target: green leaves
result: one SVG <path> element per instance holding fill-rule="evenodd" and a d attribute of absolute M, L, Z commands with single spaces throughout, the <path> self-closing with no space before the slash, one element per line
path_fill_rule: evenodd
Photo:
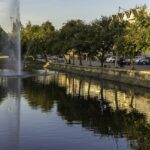
<path fill-rule="evenodd" d="M 55 30 L 54 26 L 53 26 L 49 21 L 45 22 L 40 26 L 41 25 L 31 25 L 30 21 L 26 26 L 27 27 L 22 27 L 22 47 L 24 51 L 25 54 L 27 52 L 33 55 L 37 54 L 42 53 L 49 50 L 48 44 L 49 40 L 50 39 L 52 35 Z"/>
<path fill-rule="evenodd" d="M 3 46 L 5 42 L 6 34 L 2 28 L 0 26 L 0 53 L 2 50 Z"/>
<path fill-rule="evenodd" d="M 138 10 L 138 14 L 133 22 L 131 23 L 127 21 L 122 21 L 103 16 L 99 19 L 97 19 L 87 25 L 84 21 L 78 19 L 76 20 L 71 20 L 65 23 L 60 30 L 57 31 L 50 22 L 46 22 L 41 25 L 33 25 L 29 22 L 26 27 L 22 27 L 22 46 L 25 51 L 29 51 L 32 54 L 36 54 L 41 53 L 44 51 L 52 55 L 60 55 L 65 54 L 71 50 L 80 55 L 87 53 L 88 57 L 98 56 L 103 66 L 105 56 L 109 53 L 113 53 L 114 55 L 118 55 L 122 56 L 129 55 L 133 57 L 139 53 L 144 52 L 150 52 L 150 17 L 147 13 L 144 7 L 142 8 L 144 9 Z"/>
<path fill-rule="evenodd" d="M 121 47 L 124 49 L 125 53 L 132 56 L 133 57 L 138 54 L 138 53 L 142 51 L 142 52 L 149 51 L 150 49 L 150 15 L 149 17 L 143 8 L 139 13 L 139 14 L 135 19 L 135 21 L 136 22 L 127 24 L 125 31 L 121 38 L 123 39 L 122 42 L 124 43 L 124 47 Z"/>

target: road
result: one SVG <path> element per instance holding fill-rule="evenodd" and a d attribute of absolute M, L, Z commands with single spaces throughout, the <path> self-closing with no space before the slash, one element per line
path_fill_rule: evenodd
<path fill-rule="evenodd" d="M 150 71 L 150 65 L 135 65 L 135 69 L 137 70 L 144 71 Z M 104 66 L 107 67 L 114 68 L 115 67 L 114 63 L 105 63 Z M 100 62 L 98 61 L 92 61 L 92 66 L 96 66 L 96 67 L 100 66 Z M 83 66 L 89 66 L 89 62 L 84 60 L 83 62 L 82 60 Z M 132 69 L 132 66 L 131 65 L 127 65 L 122 68 L 123 69 Z M 79 65 L 79 61 L 77 59 L 75 62 L 75 65 Z"/>

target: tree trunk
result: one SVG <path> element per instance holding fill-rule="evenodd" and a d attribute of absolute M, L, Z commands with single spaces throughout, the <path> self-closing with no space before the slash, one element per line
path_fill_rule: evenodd
<path fill-rule="evenodd" d="M 115 66 L 116 69 L 118 66 L 118 53 L 116 53 Z"/>
<path fill-rule="evenodd" d="M 131 61 L 131 67 L 132 65 L 131 69 L 134 70 L 135 70 L 134 58 L 132 56 Z"/>
<path fill-rule="evenodd" d="M 70 54 L 69 57 L 68 64 L 71 64 Z"/>
<path fill-rule="evenodd" d="M 132 50 L 133 54 L 132 52 L 131 62 L 132 68 L 130 69 L 135 70 L 134 60 L 134 56 L 135 56 L 134 50 Z"/>
<path fill-rule="evenodd" d="M 103 59 L 104 58 L 100 59 L 101 67 L 104 67 L 104 63 Z"/>
<path fill-rule="evenodd" d="M 82 65 L 82 57 L 80 51 L 79 53 L 79 65 L 83 66 Z"/>
<path fill-rule="evenodd" d="M 66 64 L 68 63 L 66 58 L 64 54 L 64 57 Z"/>
<path fill-rule="evenodd" d="M 100 58 L 101 67 L 104 67 L 104 55 L 106 54 L 102 54 Z"/>
<path fill-rule="evenodd" d="M 75 65 L 75 53 L 73 51 L 73 65 Z"/>
<path fill-rule="evenodd" d="M 92 66 L 91 56 L 90 58 L 89 56 L 89 66 Z"/>
<path fill-rule="evenodd" d="M 71 64 L 71 61 L 69 57 L 68 65 L 69 64 Z"/>
<path fill-rule="evenodd" d="M 46 62 L 48 62 L 47 54 L 45 50 L 43 54 L 44 55 L 45 61 Z"/>

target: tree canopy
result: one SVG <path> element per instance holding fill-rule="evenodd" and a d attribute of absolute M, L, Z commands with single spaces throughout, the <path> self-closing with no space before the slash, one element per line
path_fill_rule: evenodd
<path fill-rule="evenodd" d="M 42 25 L 33 25 L 29 22 L 26 26 L 22 26 L 22 47 L 24 54 L 29 53 L 33 55 L 37 54 L 41 54 L 46 51 L 49 55 L 62 55 L 66 54 L 71 51 L 74 53 L 78 54 L 80 61 L 80 65 L 82 65 L 82 55 L 86 53 L 89 58 L 92 58 L 93 56 L 97 56 L 101 62 L 101 66 L 103 66 L 104 61 L 107 54 L 112 54 L 122 56 L 131 56 L 132 60 L 138 54 L 148 52 L 150 51 L 150 16 L 146 12 L 145 8 L 142 8 L 138 14 L 135 18 L 134 22 L 131 23 L 127 21 L 122 21 L 109 17 L 103 16 L 99 19 L 97 19 L 89 23 L 85 23 L 84 21 L 78 19 L 76 20 L 70 20 L 63 24 L 62 28 L 58 30 L 55 29 L 51 22 L 48 21 L 43 23 Z"/>

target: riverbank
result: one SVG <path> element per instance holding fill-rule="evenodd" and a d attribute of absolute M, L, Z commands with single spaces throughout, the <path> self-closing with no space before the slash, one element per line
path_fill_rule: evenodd
<path fill-rule="evenodd" d="M 142 71 L 130 70 L 126 70 L 118 68 L 103 68 L 99 67 L 85 66 L 79 66 L 63 64 L 50 64 L 48 68 L 54 70 L 67 72 L 79 75 L 96 78 L 97 79 L 104 79 L 119 82 L 128 84 L 133 85 L 140 86 L 148 88 L 150 88 L 150 71 Z"/>

